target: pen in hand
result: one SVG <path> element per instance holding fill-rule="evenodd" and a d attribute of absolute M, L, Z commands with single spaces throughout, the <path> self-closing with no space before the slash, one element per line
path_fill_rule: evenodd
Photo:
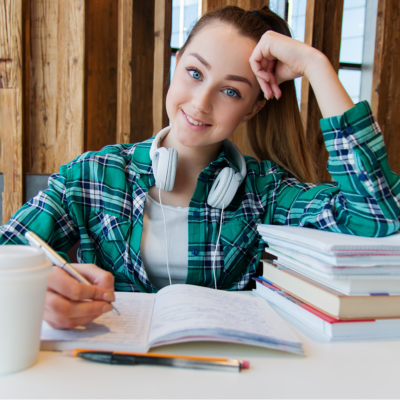
<path fill-rule="evenodd" d="M 30 245 L 37 248 L 40 248 L 44 251 L 46 258 L 53 262 L 54 265 L 61 268 L 80 282 L 87 285 L 93 285 L 78 272 L 65 260 L 57 253 L 46 243 L 42 240 L 33 232 L 27 231 L 24 236 L 28 241 Z M 112 312 L 117 315 L 120 315 L 119 311 L 116 308 L 112 303 L 110 303 L 113 308 Z"/>

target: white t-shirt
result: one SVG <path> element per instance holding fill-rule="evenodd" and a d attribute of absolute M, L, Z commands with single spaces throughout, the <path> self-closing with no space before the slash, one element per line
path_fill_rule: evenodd
<path fill-rule="evenodd" d="M 148 195 L 144 208 L 143 227 L 140 250 L 144 268 L 151 283 L 158 289 L 160 289 L 170 284 L 168 275 L 166 253 L 166 244 L 164 222 L 163 216 L 160 204 Z M 168 243 L 168 250 L 169 268 L 171 276 L 172 284 L 184 284 L 186 280 L 188 268 L 188 217 L 189 207 L 175 207 L 167 205 L 163 205 L 166 223 Z"/>

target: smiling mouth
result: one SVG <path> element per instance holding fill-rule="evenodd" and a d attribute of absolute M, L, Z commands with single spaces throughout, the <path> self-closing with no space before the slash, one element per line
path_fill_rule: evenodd
<path fill-rule="evenodd" d="M 188 115 L 182 110 L 186 118 L 192 125 L 199 126 L 211 126 L 211 124 L 208 124 L 192 118 Z"/>

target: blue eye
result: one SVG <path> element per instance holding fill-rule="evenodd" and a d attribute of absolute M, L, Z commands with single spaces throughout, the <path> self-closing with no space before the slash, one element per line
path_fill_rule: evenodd
<path fill-rule="evenodd" d="M 199 71 L 192 69 L 188 71 L 190 72 L 189 73 L 194 79 L 199 80 L 201 77 L 201 73 Z"/>
<path fill-rule="evenodd" d="M 237 91 L 233 89 L 232 89 L 229 88 L 224 91 L 228 96 L 233 98 L 236 97 L 240 98 L 241 97 Z"/>

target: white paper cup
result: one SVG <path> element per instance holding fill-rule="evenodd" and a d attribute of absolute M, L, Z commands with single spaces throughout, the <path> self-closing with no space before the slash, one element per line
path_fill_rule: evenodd
<path fill-rule="evenodd" d="M 43 251 L 29 246 L 3 245 L 0 249 L 0 374 L 18 371 L 29 367 L 36 363 L 39 355 L 41 323 L 43 317 L 44 303 L 48 276 L 51 271 L 52 263 L 46 259 Z"/>

